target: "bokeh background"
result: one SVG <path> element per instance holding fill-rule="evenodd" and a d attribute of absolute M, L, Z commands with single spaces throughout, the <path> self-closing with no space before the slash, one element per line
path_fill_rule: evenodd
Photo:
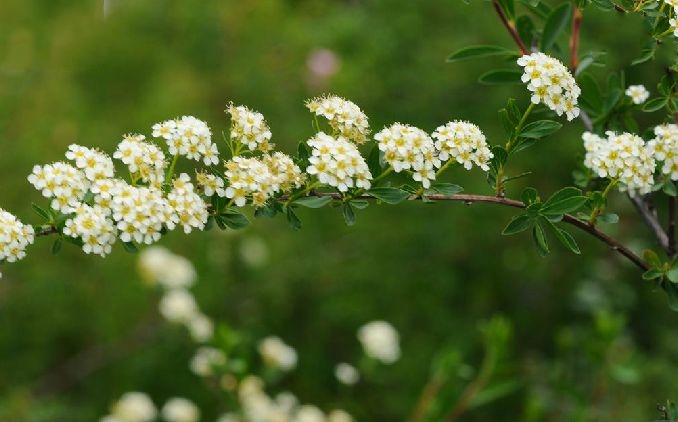
<path fill-rule="evenodd" d="M 484 352 L 479 323 L 499 314 L 512 324 L 513 335 L 497 373 L 514 384 L 510 391 L 468 412 L 461 420 L 598 420 L 650 420 L 658 415 L 655 403 L 677 398 L 678 315 L 667 308 L 663 293 L 641 279 L 638 270 L 595 241 L 575 233 L 584 255 L 576 257 L 554 244 L 552 255 L 540 259 L 527 236 L 503 237 L 499 234 L 513 211 L 484 204 L 409 204 L 374 207 L 359 212 L 356 226 L 346 227 L 338 209 L 299 210 L 305 227 L 295 233 L 282 218 L 257 220 L 243 231 L 168 235 L 162 244 L 194 261 L 200 278 L 194 294 L 206 314 L 255 339 L 274 333 L 298 350 L 299 368 L 279 385 L 321 408 L 343 407 L 363 422 L 406 420 L 441 353 L 457 352 L 463 363 L 452 371 L 440 407 L 451 406 L 479 365 Z M 446 65 L 445 56 L 469 43 L 512 46 L 487 1 L 308 0 L 117 0 L 104 20 L 101 1 L 7 0 L 0 2 L 0 205 L 27 222 L 39 222 L 29 203 L 46 204 L 25 180 L 34 164 L 61 160 L 68 145 L 74 142 L 112 152 L 124 133 L 150 133 L 151 124 L 188 113 L 207 121 L 216 135 L 229 127 L 223 110 L 229 101 L 250 106 L 266 115 L 279 149 L 289 152 L 312 134 L 311 117 L 303 104 L 306 98 L 330 92 L 352 99 L 368 114 L 374 132 L 396 120 L 430 130 L 452 119 L 467 119 L 481 126 L 491 143 L 503 142 L 497 111 L 511 95 L 523 105 L 529 100 L 523 86 L 479 86 L 476 76 L 501 64 L 492 59 Z M 118 248 L 106 259 L 84 255 L 75 247 L 64 247 L 59 256 L 52 256 L 50 239 L 39 239 L 21 263 L 2 266 L 0 285 L 0 421 L 95 421 L 123 391 L 144 390 L 159 402 L 179 394 L 199 403 L 206 421 L 227 410 L 187 367 L 195 346 L 182 329 L 168 325 L 157 316 L 158 292 L 140 282 L 135 257 Z M 639 19 L 586 10 L 581 51 L 604 50 L 608 69 L 625 68 L 628 83 L 646 83 L 651 90 L 661 74 L 658 65 L 627 66 L 641 51 Z M 572 182 L 571 171 L 582 158 L 581 127 L 576 121 L 514 162 L 514 172 L 534 172 L 508 189 L 513 197 L 528 185 L 546 194 Z M 335 363 L 356 360 L 361 352 L 355 336 L 358 327 L 374 318 L 389 321 L 400 331 L 403 356 L 396 364 L 379 369 L 379 376 L 348 389 L 333 378 Z M 654 244 L 622 196 L 612 199 L 622 223 L 604 228 L 639 251 Z M 471 192 L 490 193 L 481 172 L 455 169 L 444 177 Z M 606 68 L 594 72 L 603 80 Z"/>

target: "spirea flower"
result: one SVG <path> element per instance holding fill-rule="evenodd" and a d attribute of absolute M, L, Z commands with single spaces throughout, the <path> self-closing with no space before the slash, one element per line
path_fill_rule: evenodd
<path fill-rule="evenodd" d="M 200 188 L 204 195 L 210 197 L 216 194 L 217 196 L 222 197 L 226 197 L 224 186 L 224 180 L 214 175 L 203 172 L 198 172 L 196 175 L 196 182 L 199 188 Z"/>
<path fill-rule="evenodd" d="M 152 246 L 142 250 L 139 255 L 138 266 L 141 274 L 143 278 L 152 283 L 159 283 L 164 289 L 187 288 L 191 287 L 195 283 L 197 276 L 196 271 L 191 261 L 182 256 L 172 253 L 167 249 L 161 246 Z"/>
<path fill-rule="evenodd" d="M 28 180 L 36 189 L 40 191 L 44 197 L 52 199 L 50 207 L 65 214 L 69 213 L 79 206 L 89 188 L 90 184 L 84 173 L 71 165 L 63 162 L 57 162 L 41 166 L 37 165 L 33 167 L 32 174 L 28 175 Z"/>
<path fill-rule="evenodd" d="M 152 128 L 154 137 L 160 137 L 165 139 L 167 144 L 170 155 L 175 156 L 180 155 L 192 160 L 198 161 L 202 160 L 205 165 L 216 165 L 219 161 L 219 154 L 216 146 L 211 139 L 212 134 L 210 129 L 206 123 L 192 116 L 183 116 L 180 118 L 155 124 Z"/>
<path fill-rule="evenodd" d="M 349 413 L 341 409 L 337 409 L 330 412 L 327 416 L 326 422 L 354 422 L 353 417 Z"/>
<path fill-rule="evenodd" d="M 354 187 L 370 189 L 372 176 L 366 163 L 355 145 L 342 136 L 334 137 L 321 132 L 306 142 L 312 149 L 312 154 L 309 158 L 310 165 L 306 168 L 307 173 L 316 177 L 323 184 L 335 187 L 341 192 L 345 192 Z"/>
<path fill-rule="evenodd" d="M 245 106 L 237 106 L 230 104 L 226 110 L 226 113 L 231 115 L 231 129 L 230 134 L 231 138 L 247 146 L 250 151 L 258 150 L 265 153 L 273 150 L 275 145 L 270 142 L 272 135 L 269 127 L 261 113 L 251 110 Z"/>
<path fill-rule="evenodd" d="M 306 178 L 298 166 L 294 162 L 292 158 L 281 152 L 275 152 L 271 155 L 264 155 L 262 158 L 263 162 L 268 166 L 272 179 L 275 181 L 274 185 L 279 186 L 279 191 L 284 192 L 288 192 L 293 189 L 301 187 L 306 182 Z"/>
<path fill-rule="evenodd" d="M 131 186 L 121 180 L 112 182 L 110 190 L 106 190 L 106 195 L 111 195 L 110 199 L 105 199 L 100 187 L 105 186 L 104 182 L 99 183 L 99 191 L 95 196 L 95 202 L 108 201 L 113 219 L 119 231 L 119 238 L 124 242 L 134 242 L 146 244 L 151 244 L 161 239 L 161 231 L 164 225 L 170 229 L 174 229 L 174 211 L 160 189 L 155 187 Z M 97 196 L 102 198 L 100 201 Z"/>
<path fill-rule="evenodd" d="M 81 239 L 83 243 L 82 250 L 87 254 L 96 254 L 104 257 L 110 253 L 113 245 L 116 240 L 116 228 L 114 222 L 109 218 L 110 214 L 109 210 L 104 209 L 97 205 L 93 206 L 83 204 L 75 209 L 75 216 L 66 221 L 63 231 L 63 235 Z"/>
<path fill-rule="evenodd" d="M 606 134 L 607 138 L 603 138 L 586 131 L 582 136 L 586 153 L 584 165 L 602 178 L 616 179 L 621 183 L 620 191 L 628 191 L 632 195 L 638 193 L 642 195 L 650 192 L 654 183 L 653 176 L 655 165 L 652 148 L 644 142 L 639 136 L 628 133 L 617 134 L 609 130 Z"/>
<path fill-rule="evenodd" d="M 25 250 L 28 245 L 33 243 L 35 235 L 33 227 L 29 225 L 25 225 L 12 214 L 0 208 L 0 261 L 15 262 L 25 257 Z"/>
<path fill-rule="evenodd" d="M 674 17 L 669 19 L 669 25 L 671 29 L 673 32 L 674 37 L 678 37 L 678 19 Z M 678 5 L 676 6 L 674 6 L 674 11 L 677 6 L 678 8 Z M 678 3 L 678 1 L 675 2 Z"/>
<path fill-rule="evenodd" d="M 357 383 L 360 379 L 360 375 L 357 369 L 353 366 L 347 363 L 338 363 L 335 368 L 335 377 L 342 383 L 346 385 L 353 385 Z"/>
<path fill-rule="evenodd" d="M 149 422 L 155 419 L 157 415 L 157 410 L 151 399 L 145 393 L 137 392 L 127 392 L 112 406 L 111 415 L 115 418 L 114 420 L 125 422 Z"/>
<path fill-rule="evenodd" d="M 293 420 L 293 422 L 325 422 L 326 418 L 324 412 L 315 406 L 311 405 L 301 405 L 297 411 Z"/>
<path fill-rule="evenodd" d="M 186 323 L 186 327 L 187 327 L 192 338 L 195 342 L 202 343 L 209 341 L 213 337 L 214 331 L 214 324 L 211 319 L 202 313 L 198 312 Z"/>
<path fill-rule="evenodd" d="M 630 98 L 634 104 L 642 104 L 648 99 L 650 94 L 648 90 L 642 85 L 631 85 L 626 89 L 625 94 Z"/>
<path fill-rule="evenodd" d="M 384 152 L 384 159 L 397 173 L 407 169 L 413 173 L 413 179 L 422 183 L 424 188 L 429 188 L 431 183 L 436 177 L 434 168 L 440 168 L 441 161 L 437 154 L 434 142 L 430 136 L 422 130 L 409 125 L 395 123 L 376 134 L 374 138 L 378 141 L 378 148 Z"/>
<path fill-rule="evenodd" d="M 224 164 L 226 168 L 225 174 L 229 186 L 225 189 L 226 197 L 233 199 L 236 206 L 242 207 L 246 205 L 249 197 L 254 207 L 262 207 L 268 199 L 278 192 L 284 187 L 288 189 L 292 186 L 297 186 L 300 179 L 298 167 L 293 168 L 290 172 L 286 171 L 282 173 L 277 168 L 272 171 L 270 157 L 266 156 L 262 159 L 253 157 L 249 158 L 236 156 Z"/>
<path fill-rule="evenodd" d="M 137 134 L 126 135 L 123 140 L 119 143 L 112 157 L 121 161 L 126 164 L 131 174 L 138 177 L 154 186 L 160 186 L 164 181 L 164 174 L 166 163 L 164 153 L 155 145 L 145 141 L 145 136 Z"/>
<path fill-rule="evenodd" d="M 259 342 L 258 349 L 264 361 L 269 365 L 280 369 L 284 371 L 288 371 L 294 368 L 297 363 L 297 354 L 294 349 L 283 342 L 279 337 L 273 336 L 269 336 Z"/>
<path fill-rule="evenodd" d="M 395 363 L 400 357 L 399 337 L 398 333 L 392 325 L 384 321 L 372 321 L 361 327 L 358 331 L 358 338 L 362 345 L 366 355 L 387 364 Z"/>
<path fill-rule="evenodd" d="M 528 90 L 532 92 L 531 103 L 536 104 L 542 103 L 559 115 L 565 114 L 568 120 L 572 120 L 579 115 L 579 109 L 576 104 L 581 91 L 569 70 L 559 61 L 540 52 L 524 55 L 517 60 L 518 65 L 525 68 L 521 80 L 527 84 Z"/>
<path fill-rule="evenodd" d="M 493 155 L 488 146 L 484 135 L 480 129 L 475 125 L 471 123 L 462 121 L 452 121 L 442 126 L 438 127 L 431 137 L 435 139 L 435 147 L 438 152 L 438 157 L 442 163 L 452 159 L 463 165 L 465 169 L 470 170 L 474 164 L 480 167 L 485 171 L 489 170 L 488 164 Z"/>
<path fill-rule="evenodd" d="M 211 347 L 205 347 L 207 346 L 198 348 L 189 365 L 191 371 L 200 376 L 206 377 L 214 374 L 214 367 L 223 366 L 226 362 L 226 356 L 222 350 Z"/>
<path fill-rule="evenodd" d="M 196 405 L 188 399 L 176 397 L 168 400 L 163 407 L 161 411 L 161 414 L 164 420 L 168 422 L 198 422 L 200 415 L 200 411 Z"/>
<path fill-rule="evenodd" d="M 354 103 L 337 96 L 326 96 L 324 97 L 319 97 L 308 100 L 306 104 L 307 108 L 316 115 L 326 118 L 333 129 L 345 138 L 358 144 L 362 144 L 367 141 L 367 137 L 369 134 L 369 126 L 367 117 L 361 109 Z"/>
<path fill-rule="evenodd" d="M 82 170 L 89 181 L 93 181 L 113 177 L 115 169 L 111 158 L 107 155 L 95 149 L 88 148 L 73 144 L 68 147 L 66 158 L 74 162 L 77 168 Z"/>
<path fill-rule="evenodd" d="M 207 205 L 202 199 L 194 190 L 194 186 L 190 181 L 190 177 L 185 173 L 181 173 L 173 182 L 173 187 L 167 197 L 169 205 L 173 211 L 172 222 L 182 226 L 185 233 L 189 233 L 194 229 L 203 230 L 209 216 L 207 209 Z"/>
<path fill-rule="evenodd" d="M 648 145 L 656 161 L 662 163 L 661 172 L 669 177 L 674 181 L 678 180 L 678 125 L 674 124 L 657 125 L 654 130 L 656 137 L 649 141 Z"/>
<path fill-rule="evenodd" d="M 160 314 L 170 322 L 187 323 L 197 315 L 199 314 L 199 309 L 192 294 L 184 289 L 173 289 L 166 292 L 161 299 L 159 305 Z"/>

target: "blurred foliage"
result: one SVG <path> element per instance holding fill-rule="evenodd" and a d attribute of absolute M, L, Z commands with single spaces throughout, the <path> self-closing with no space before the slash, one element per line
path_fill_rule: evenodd
<path fill-rule="evenodd" d="M 649 420 L 657 415 L 656 404 L 678 396 L 676 314 L 667 309 L 663 295 L 642 279 L 637 270 L 596 242 L 576 232 L 583 255 L 575 256 L 561 248 L 542 260 L 526 238 L 499 236 L 512 211 L 481 205 L 411 203 L 363 210 L 355 226 L 345 227 L 338 209 L 300 210 L 305 229 L 293 233 L 282 218 L 261 221 L 238 233 L 170 234 L 164 244 L 195 262 L 201 279 L 194 291 L 205 313 L 257 338 L 274 333 L 299 350 L 299 369 L 281 382 L 303 400 L 325 407 L 342 406 L 362 421 L 400 421 L 413 410 L 435 364 L 446 350 L 456 358 L 450 406 L 481 367 L 485 351 L 476 324 L 500 312 L 514 330 L 496 372 L 516 385 L 490 404 L 470 409 L 463 420 L 552 420 Z M 485 131 L 491 143 L 501 143 L 502 130 L 496 111 L 513 95 L 524 108 L 528 99 L 523 87 L 478 86 L 475 81 L 493 59 L 447 65 L 444 60 L 452 50 L 471 44 L 512 45 L 486 2 L 393 1 L 205 0 L 198 3 L 173 0 L 118 0 L 104 22 L 101 1 L 7 0 L 0 3 L 0 169 L 1 206 L 31 223 L 30 201 L 42 201 L 25 180 L 34 164 L 60 160 L 72 142 L 112 151 L 124 132 L 148 133 L 153 123 L 187 113 L 209 122 L 215 134 L 227 128 L 223 110 L 229 101 L 246 104 L 266 115 L 280 149 L 289 151 L 312 132 L 311 117 L 302 104 L 307 97 L 330 91 L 353 100 L 367 112 L 374 130 L 398 120 L 430 130 L 452 118 L 474 121 Z M 156 295 L 139 282 L 134 258 L 119 248 L 105 260 L 81 254 L 75 247 L 65 247 L 58 258 L 50 255 L 50 242 L 41 238 L 24 261 L 4 268 L 0 284 L 0 421 L 93 421 L 105 413 L 111 401 L 125 391 L 142 389 L 159 401 L 181 394 L 200 404 L 206 421 L 223 410 L 187 367 L 194 347 L 186 334 L 159 321 Z M 643 30 L 637 17 L 605 14 L 592 9 L 583 19 L 582 51 L 608 51 L 603 58 L 610 68 L 626 67 L 626 80 L 652 87 L 661 74 L 653 62 L 627 67 L 643 48 L 635 35 Z M 404 356 L 378 380 L 348 389 L 333 379 L 333 365 L 359 355 L 356 328 L 372 319 L 386 319 L 400 331 Z M 571 124 L 512 164 L 515 172 L 532 171 L 529 182 L 544 194 L 571 183 L 571 172 L 583 155 L 578 124 Z M 640 250 L 653 244 L 640 225 L 630 224 L 635 215 L 621 196 L 610 200 L 623 222 L 604 229 Z M 306 62 L 312 51 L 330 48 L 341 60 L 337 74 L 322 80 L 313 79 Z M 446 176 L 470 192 L 491 193 L 480 172 L 455 171 Z M 506 193 L 515 197 L 529 181 L 516 181 Z"/>

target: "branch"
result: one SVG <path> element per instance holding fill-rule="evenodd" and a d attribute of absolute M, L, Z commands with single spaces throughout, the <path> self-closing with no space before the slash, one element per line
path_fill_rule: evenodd
<path fill-rule="evenodd" d="M 497 0 L 493 0 L 493 5 L 497 13 L 503 24 L 508 31 L 514 41 L 517 45 L 521 51 L 523 55 L 529 54 L 530 52 L 520 38 L 513 23 L 509 21 Z"/>
<path fill-rule="evenodd" d="M 676 241 L 675 237 L 676 223 L 676 197 L 668 196 L 668 225 L 667 229 L 668 235 L 668 254 L 672 259 L 676 254 Z"/>
<path fill-rule="evenodd" d="M 629 198 L 644 221 L 654 234 L 661 248 L 667 252 L 669 249 L 669 237 L 659 222 L 655 213 L 652 212 L 644 200 L 639 197 L 633 197 L 629 196 Z"/>
<path fill-rule="evenodd" d="M 569 45 L 570 49 L 570 57 L 571 63 L 570 67 L 572 72 L 574 73 L 578 66 L 578 51 L 580 32 L 582 13 L 581 9 L 579 7 L 575 6 L 573 10 L 572 17 L 572 29 L 570 41 Z"/>

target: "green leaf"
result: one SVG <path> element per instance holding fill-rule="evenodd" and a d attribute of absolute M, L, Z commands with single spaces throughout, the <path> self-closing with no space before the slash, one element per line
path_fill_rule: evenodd
<path fill-rule="evenodd" d="M 678 283 L 678 268 L 672 268 L 666 274 L 668 279 L 673 283 Z"/>
<path fill-rule="evenodd" d="M 138 253 L 139 251 L 137 245 L 133 242 L 123 242 L 123 246 L 126 252 L 131 253 Z"/>
<path fill-rule="evenodd" d="M 515 16 L 515 11 L 514 0 L 498 0 L 498 1 L 501 6 L 501 7 L 509 21 L 513 20 Z"/>
<path fill-rule="evenodd" d="M 63 244 L 63 240 L 61 235 L 55 239 L 51 249 L 51 253 L 54 255 L 58 255 L 61 250 Z"/>
<path fill-rule="evenodd" d="M 653 268 L 646 271 L 642 274 L 642 278 L 645 280 L 651 280 L 663 277 L 663 273 L 660 269 Z"/>
<path fill-rule="evenodd" d="M 293 230 L 297 230 L 301 229 L 302 225 L 301 221 L 291 207 L 287 207 L 286 209 L 286 213 L 287 219 L 289 225 Z"/>
<path fill-rule="evenodd" d="M 320 196 L 322 197 L 314 196 L 310 196 L 306 197 L 303 197 L 296 200 L 292 203 L 308 208 L 320 208 L 331 202 L 333 198 L 329 196 Z"/>
<path fill-rule="evenodd" d="M 37 214 L 42 217 L 46 220 L 50 220 L 50 216 L 48 212 L 36 204 L 35 203 L 31 203 L 31 206 L 34 211 Z"/>
<path fill-rule="evenodd" d="M 381 156 L 382 152 L 379 150 L 378 145 L 374 145 L 368 156 L 367 160 L 368 168 L 371 174 L 375 177 L 381 174 L 382 170 L 381 160 Z"/>
<path fill-rule="evenodd" d="M 515 52 L 500 46 L 488 45 L 478 45 L 476 46 L 471 46 L 463 48 L 451 54 L 447 57 L 446 62 L 450 63 L 465 60 L 482 57 L 495 56 L 511 56 L 515 55 Z"/>
<path fill-rule="evenodd" d="M 666 408 L 667 410 L 667 417 L 671 420 L 673 420 L 678 419 L 678 407 L 675 402 L 673 402 L 669 400 L 667 400 Z"/>
<path fill-rule="evenodd" d="M 643 256 L 644 260 L 648 263 L 650 267 L 659 268 L 663 265 L 659 257 L 653 250 L 649 249 L 645 249 L 643 252 Z"/>
<path fill-rule="evenodd" d="M 642 110 L 642 111 L 647 112 L 653 112 L 657 111 L 661 109 L 666 105 L 668 101 L 668 97 L 660 97 L 650 100 L 643 105 Z"/>
<path fill-rule="evenodd" d="M 605 213 L 599 216 L 598 215 L 597 221 L 601 223 L 608 224 L 614 224 L 618 223 L 619 219 L 618 215 L 614 213 Z"/>
<path fill-rule="evenodd" d="M 533 239 L 539 255 L 543 257 L 549 254 L 549 250 L 547 241 L 545 235 L 544 231 L 540 224 L 536 223 L 533 227 L 532 234 Z"/>
<path fill-rule="evenodd" d="M 516 21 L 516 28 L 519 36 L 524 43 L 529 46 L 533 44 L 533 40 L 535 36 L 536 32 L 535 26 L 531 18 L 526 15 L 521 15 Z"/>
<path fill-rule="evenodd" d="M 352 199 L 351 201 L 350 199 L 350 204 L 355 208 L 361 210 L 367 208 L 369 205 L 369 201 L 360 199 Z"/>
<path fill-rule="evenodd" d="M 520 214 L 516 216 L 515 215 L 502 231 L 502 235 L 510 235 L 518 233 L 524 231 L 528 229 L 533 225 L 535 221 L 534 217 L 527 214 Z"/>
<path fill-rule="evenodd" d="M 598 114 L 602 112 L 603 104 L 601 91 L 597 82 L 590 73 L 583 73 L 578 79 L 578 83 L 581 89 L 580 101 L 582 106 L 589 111 Z"/>
<path fill-rule="evenodd" d="M 537 202 L 538 196 L 537 190 L 531 187 L 526 187 L 521 194 L 521 199 L 524 205 L 527 206 L 531 205 L 533 203 Z"/>
<path fill-rule="evenodd" d="M 543 215 L 547 216 L 563 214 L 575 211 L 586 203 L 587 199 L 586 197 L 581 195 L 581 190 L 573 187 L 567 187 L 562 189 L 561 189 L 552 195 L 543 205 L 540 211 Z"/>
<path fill-rule="evenodd" d="M 571 18 L 571 5 L 568 1 L 552 11 L 546 21 L 542 34 L 540 45 L 540 51 L 547 52 L 554 44 L 567 25 Z"/>
<path fill-rule="evenodd" d="M 656 50 L 656 46 L 655 48 L 649 47 L 651 48 L 646 48 L 641 51 L 641 55 L 637 58 L 632 61 L 630 65 L 635 65 L 646 62 L 647 61 L 654 58 Z"/>
<path fill-rule="evenodd" d="M 474 395 L 469 404 L 470 409 L 478 407 L 493 402 L 516 391 L 521 387 L 521 383 L 516 380 L 510 380 L 486 387 L 475 395 Z"/>
<path fill-rule="evenodd" d="M 308 160 L 311 155 L 311 150 L 306 142 L 302 141 L 303 142 L 299 142 L 297 150 L 297 164 L 304 170 L 309 164 Z"/>
<path fill-rule="evenodd" d="M 367 191 L 368 194 L 388 204 L 398 204 L 406 200 L 410 195 L 409 193 L 403 190 L 398 188 L 386 187 L 376 187 Z"/>
<path fill-rule="evenodd" d="M 555 121 L 549 120 L 541 120 L 532 122 L 525 126 L 522 130 L 519 135 L 520 137 L 537 139 L 542 138 L 551 134 L 559 130 L 562 126 L 562 124 Z"/>
<path fill-rule="evenodd" d="M 478 82 L 485 85 L 517 84 L 521 84 L 521 78 L 522 72 L 512 69 L 501 69 L 487 72 L 483 74 L 478 78 Z"/>
<path fill-rule="evenodd" d="M 663 283 L 663 287 L 667 295 L 668 303 L 670 309 L 674 311 L 678 311 L 678 285 L 671 283 Z"/>
<path fill-rule="evenodd" d="M 609 0 L 591 0 L 592 5 L 593 4 L 599 9 L 606 12 L 614 10 L 614 4 Z"/>
<path fill-rule="evenodd" d="M 455 184 L 449 183 L 433 183 L 429 190 L 431 190 L 442 195 L 455 195 L 463 191 L 463 187 Z"/>
<path fill-rule="evenodd" d="M 277 214 L 278 210 L 273 204 L 267 204 L 266 206 L 258 208 L 255 209 L 254 214 L 255 218 L 259 218 L 264 217 L 271 218 L 275 216 Z"/>
<path fill-rule="evenodd" d="M 567 249 L 576 254 L 581 254 L 580 248 L 571 234 L 563 229 L 559 228 L 554 225 L 554 232 L 559 241 L 564 245 Z"/>
<path fill-rule="evenodd" d="M 356 221 L 354 209 L 350 203 L 344 203 L 342 210 L 343 216 L 345 221 L 348 226 L 351 226 L 355 224 L 355 219 Z"/>
<path fill-rule="evenodd" d="M 662 187 L 662 191 L 667 195 L 672 197 L 676 197 L 677 196 L 677 192 L 675 183 L 671 180 L 667 179 L 664 183 Z"/>
<path fill-rule="evenodd" d="M 231 209 L 230 209 L 220 214 L 220 216 L 224 224 L 228 227 L 235 230 L 240 229 L 246 227 L 249 223 L 249 221 L 245 215 Z"/>

